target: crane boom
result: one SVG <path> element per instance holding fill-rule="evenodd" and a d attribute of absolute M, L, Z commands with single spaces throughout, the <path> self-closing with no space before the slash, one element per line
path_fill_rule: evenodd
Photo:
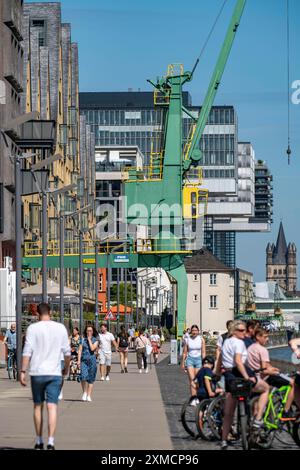
<path fill-rule="evenodd" d="M 190 169 L 191 165 L 197 165 L 202 156 L 199 147 L 199 143 L 204 131 L 216 94 L 222 78 L 223 74 L 236 34 L 245 6 L 247 0 L 237 0 L 236 4 L 228 30 L 214 70 L 204 102 L 202 106 L 201 111 L 196 124 L 190 144 L 188 147 L 188 151 L 184 157 L 183 168 L 185 172 Z"/>

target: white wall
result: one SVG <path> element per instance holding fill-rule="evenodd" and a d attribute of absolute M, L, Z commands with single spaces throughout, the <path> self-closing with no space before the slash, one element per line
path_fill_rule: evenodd
<path fill-rule="evenodd" d="M 197 324 L 203 330 L 211 330 L 226 331 L 226 321 L 234 318 L 234 280 L 232 275 L 227 273 L 217 273 L 217 285 L 210 285 L 210 273 L 195 274 L 188 274 L 188 292 L 186 321 L 187 325 Z M 210 295 L 217 295 L 217 308 L 210 308 Z M 197 300 L 193 297 L 197 294 Z M 198 278 L 195 280 L 194 276 Z"/>
<path fill-rule="evenodd" d="M 0 269 L 0 328 L 7 328 L 10 324 L 16 320 L 16 297 L 15 293 L 16 283 L 16 277 L 15 272 L 9 272 L 9 270 L 5 268 L 6 269 Z"/>

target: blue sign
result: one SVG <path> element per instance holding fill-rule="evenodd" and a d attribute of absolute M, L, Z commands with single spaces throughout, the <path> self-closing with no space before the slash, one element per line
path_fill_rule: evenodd
<path fill-rule="evenodd" d="M 130 260 L 129 255 L 125 254 L 123 255 L 116 255 L 114 258 L 114 262 L 117 263 L 129 263 Z"/>

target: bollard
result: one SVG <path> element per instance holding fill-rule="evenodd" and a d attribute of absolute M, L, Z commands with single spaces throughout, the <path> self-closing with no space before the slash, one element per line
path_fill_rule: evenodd
<path fill-rule="evenodd" d="M 171 339 L 170 345 L 171 343 L 170 354 L 170 364 L 173 365 L 177 365 L 178 363 L 178 355 L 177 344 L 177 340 L 175 339 Z"/>

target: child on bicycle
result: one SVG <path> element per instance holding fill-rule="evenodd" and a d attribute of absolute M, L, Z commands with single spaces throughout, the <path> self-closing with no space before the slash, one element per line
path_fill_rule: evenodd
<path fill-rule="evenodd" d="M 197 391 L 197 398 L 201 401 L 207 399 L 212 398 L 221 393 L 223 393 L 223 389 L 218 387 L 216 377 L 213 372 L 215 364 L 214 358 L 210 356 L 206 356 L 203 360 L 202 368 L 200 369 L 192 383 L 192 385 Z"/>

